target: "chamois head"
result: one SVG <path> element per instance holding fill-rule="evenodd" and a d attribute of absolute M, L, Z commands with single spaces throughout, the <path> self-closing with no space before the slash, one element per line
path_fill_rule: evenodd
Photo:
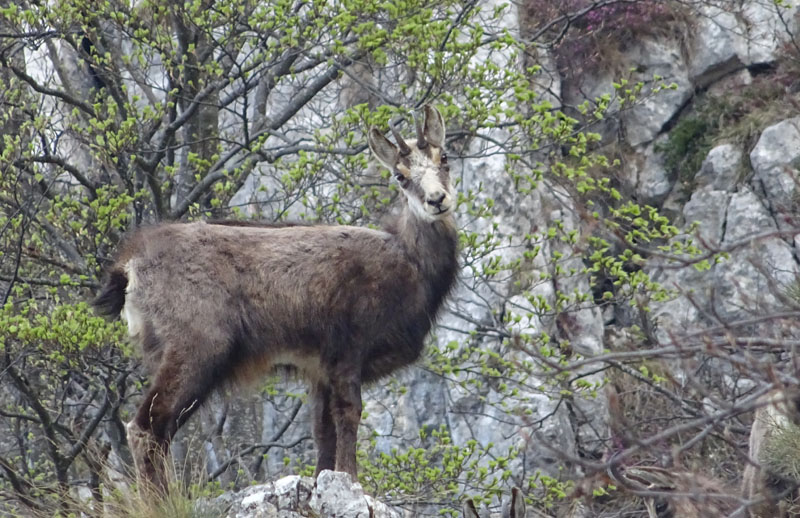
<path fill-rule="evenodd" d="M 450 214 L 454 205 L 447 161 L 444 149 L 445 139 L 445 125 L 442 115 L 433 107 L 427 105 L 424 109 L 424 120 L 416 119 L 417 140 L 415 144 L 407 144 L 399 134 L 392 128 L 397 145 L 393 144 L 376 128 L 371 128 L 368 139 L 370 149 L 383 165 L 392 171 L 408 200 L 409 206 L 418 217 L 432 221 Z"/>

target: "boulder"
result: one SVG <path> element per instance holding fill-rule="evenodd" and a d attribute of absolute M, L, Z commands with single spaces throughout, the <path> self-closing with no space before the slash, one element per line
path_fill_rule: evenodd
<path fill-rule="evenodd" d="M 625 127 L 626 139 L 631 146 L 638 146 L 653 141 L 667 123 L 675 117 L 693 95 L 694 87 L 689 77 L 689 72 L 678 42 L 671 40 L 644 40 L 626 55 L 626 61 L 639 67 L 634 79 L 652 83 L 654 76 L 660 76 L 665 84 L 676 83 L 677 89 L 665 89 L 653 94 L 643 93 L 640 101 L 629 111 L 625 111 L 622 117 Z"/>
<path fill-rule="evenodd" d="M 705 88 L 721 77 L 742 67 L 775 62 L 782 46 L 797 29 L 796 15 L 797 7 L 778 7 L 775 2 L 742 2 L 738 8 L 731 2 L 713 4 L 705 4 L 698 7 L 695 18 L 697 26 L 692 30 L 693 37 L 688 52 L 690 77 L 695 86 Z"/>
<path fill-rule="evenodd" d="M 730 192 L 734 191 L 740 175 L 740 168 L 743 155 L 742 150 L 737 146 L 730 144 L 722 144 L 712 149 L 708 154 L 695 178 L 697 187 L 702 190 L 712 190 Z"/>
<path fill-rule="evenodd" d="M 734 14 L 714 5 L 703 5 L 698 8 L 697 26 L 694 31 L 689 53 L 689 74 L 692 81 L 696 86 L 703 88 L 711 84 L 721 77 L 744 66 L 737 52 L 737 48 L 742 46 L 742 39 L 739 29 L 739 21 Z"/>
<path fill-rule="evenodd" d="M 794 208 L 798 179 L 798 166 L 800 166 L 800 116 L 782 121 L 767 128 L 763 131 L 756 145 L 750 154 L 750 160 L 755 174 L 754 181 L 758 182 L 763 189 L 772 214 L 776 219 L 779 226 L 784 229 L 784 217 L 795 212 Z"/>
<path fill-rule="evenodd" d="M 740 192 L 733 194 L 728 207 L 723 246 L 743 245 L 732 250 L 728 260 L 716 265 L 714 273 L 714 304 L 717 312 L 724 319 L 732 321 L 776 310 L 781 306 L 776 291 L 790 285 L 797 275 L 797 265 L 794 260 L 792 248 L 781 237 L 773 236 L 747 242 L 749 238 L 758 234 L 767 234 L 772 230 L 777 230 L 774 220 L 757 195 L 751 189 L 743 188 Z"/>
<path fill-rule="evenodd" d="M 792 34 L 796 34 L 798 27 L 797 18 L 797 6 L 785 7 L 779 6 L 777 2 L 755 2 L 751 1 L 742 3 L 741 13 L 736 13 L 740 20 L 740 29 L 745 36 L 740 41 L 737 52 L 743 63 L 749 66 L 755 64 L 770 63 L 775 61 L 784 43 L 789 40 Z M 780 2 L 786 4 L 791 2 Z"/>
<path fill-rule="evenodd" d="M 664 163 L 663 155 L 655 150 L 668 139 L 663 134 L 653 142 L 649 144 L 639 153 L 637 158 L 630 162 L 629 174 L 635 183 L 635 191 L 637 200 L 642 203 L 652 205 L 659 205 L 671 192 L 676 180 L 673 174 L 668 171 Z"/>
<path fill-rule="evenodd" d="M 325 470 L 318 475 L 316 482 L 310 477 L 291 476 L 285 477 L 273 482 L 249 487 L 237 493 L 225 493 L 210 504 L 203 504 L 203 509 L 210 509 L 222 506 L 229 507 L 225 518 L 301 518 L 320 517 L 353 518 L 401 518 L 403 514 L 365 495 L 360 484 L 351 481 L 349 474 Z"/>
<path fill-rule="evenodd" d="M 696 233 L 702 242 L 712 246 L 719 246 L 723 240 L 725 228 L 726 215 L 730 194 L 724 191 L 697 190 L 684 207 L 683 214 L 687 227 L 697 221 L 698 225 Z"/>

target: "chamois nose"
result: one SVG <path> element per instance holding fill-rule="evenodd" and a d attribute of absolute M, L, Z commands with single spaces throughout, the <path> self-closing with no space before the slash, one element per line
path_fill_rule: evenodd
<path fill-rule="evenodd" d="M 441 204 L 444 200 L 446 196 L 445 192 L 439 191 L 429 196 L 426 201 L 429 205 L 439 208 Z"/>

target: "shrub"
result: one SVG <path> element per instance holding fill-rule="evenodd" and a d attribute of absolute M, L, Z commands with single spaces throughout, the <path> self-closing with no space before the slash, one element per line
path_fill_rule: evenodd
<path fill-rule="evenodd" d="M 527 0 L 522 9 L 529 34 L 535 34 L 545 27 L 539 20 L 551 21 L 561 16 L 562 22 L 551 26 L 544 34 L 551 37 L 560 73 L 573 76 L 593 71 L 601 66 L 612 68 L 621 63 L 619 54 L 644 35 L 655 35 L 671 26 L 670 22 L 678 19 L 683 10 L 676 2 L 647 2 L 611 5 L 592 8 L 593 0 L 569 0 L 558 2 L 547 0 Z"/>

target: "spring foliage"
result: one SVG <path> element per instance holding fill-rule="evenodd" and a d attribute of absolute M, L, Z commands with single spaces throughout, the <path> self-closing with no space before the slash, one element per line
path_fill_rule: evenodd
<path fill-rule="evenodd" d="M 502 20 L 511 6 L 458 2 L 342 0 L 190 1 L 182 3 L 66 0 L 55 3 L 0 2 L 2 137 L 0 160 L 0 354 L 0 438 L 0 455 L 2 507 L 74 513 L 77 486 L 88 488 L 90 501 L 101 502 L 109 454 L 127 458 L 121 430 L 141 386 L 136 356 L 125 343 L 122 325 L 97 319 L 86 306 L 121 236 L 130 228 L 162 220 L 252 216 L 364 225 L 376 225 L 398 194 L 386 171 L 376 171 L 365 151 L 365 129 L 411 116 L 412 107 L 434 102 L 449 122 L 453 158 L 467 163 L 501 156 L 504 170 L 499 178 L 466 177 L 464 164 L 456 167 L 464 285 L 479 297 L 473 314 L 456 313 L 466 331 L 453 341 L 432 343 L 424 366 L 456 390 L 492 407 L 520 430 L 520 440 L 500 447 L 471 440 L 457 445 L 446 427 L 421 431 L 416 442 L 381 451 L 367 432 L 360 457 L 363 484 L 376 494 L 407 502 L 434 502 L 447 512 L 464 492 L 487 501 L 515 482 L 548 507 L 567 494 L 569 479 L 513 470 L 541 423 L 531 421 L 536 398 L 566 402 L 596 398 L 607 380 L 601 374 L 569 367 L 582 357 L 563 325 L 573 314 L 623 304 L 646 313 L 648 300 L 664 300 L 671 294 L 645 273 L 642 247 L 677 254 L 694 253 L 687 241 L 673 240 L 679 231 L 658 210 L 627 199 L 609 172 L 619 164 L 595 151 L 600 138 L 584 126 L 671 85 L 656 78 L 648 84 L 618 81 L 615 95 L 589 100 L 574 112 L 564 112 L 536 84 L 543 75 L 535 45 L 506 29 Z M 549 210 L 522 212 L 526 231 L 500 224 L 514 207 L 539 204 Z M 274 477 L 259 465 L 256 477 Z M 489 181 L 508 186 L 501 194 Z"/>

